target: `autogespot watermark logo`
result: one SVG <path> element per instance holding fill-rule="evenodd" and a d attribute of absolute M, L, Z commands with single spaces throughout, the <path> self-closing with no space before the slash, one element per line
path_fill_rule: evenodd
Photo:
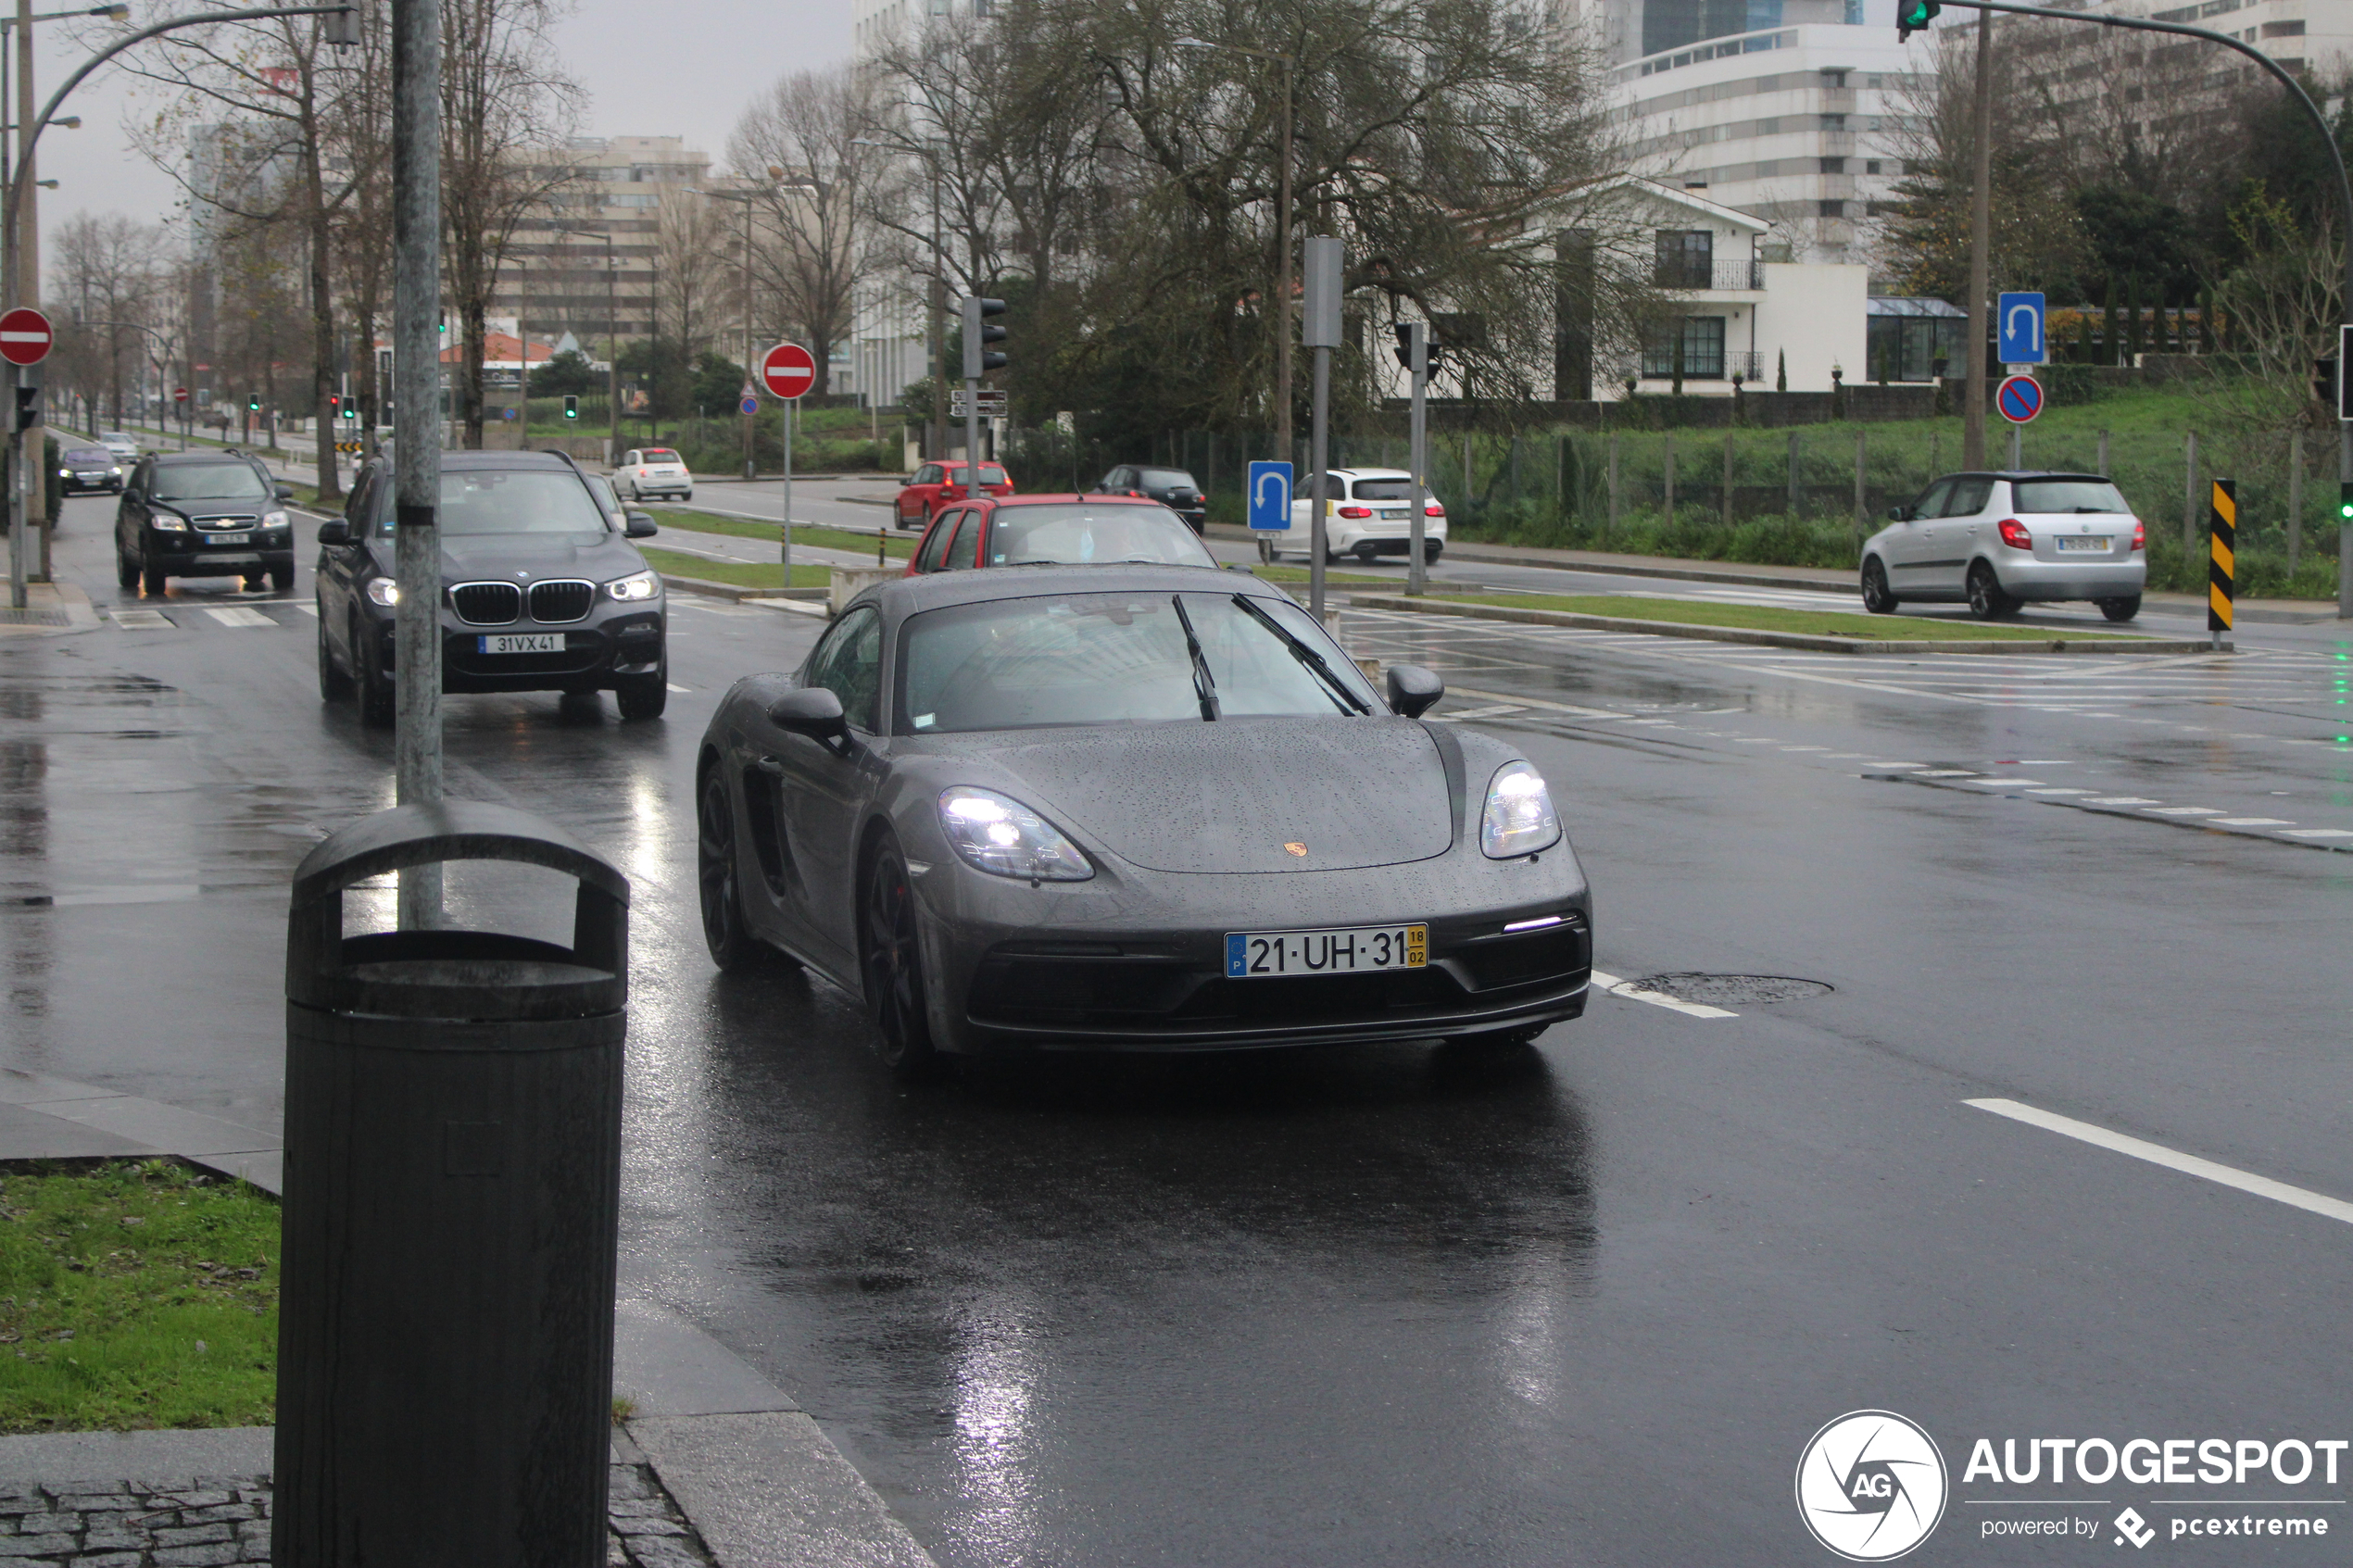
<path fill-rule="evenodd" d="M 1840 1416 L 1818 1431 L 1805 1448 L 1797 1469 L 1795 1489 L 1801 1517 L 1819 1543 L 1838 1556 L 1856 1562 L 1883 1562 L 1903 1556 L 1927 1538 L 1943 1517 L 1948 1495 L 1948 1477 L 1941 1452 L 1927 1432 L 1906 1417 L 1885 1411 L 1865 1410 Z"/>

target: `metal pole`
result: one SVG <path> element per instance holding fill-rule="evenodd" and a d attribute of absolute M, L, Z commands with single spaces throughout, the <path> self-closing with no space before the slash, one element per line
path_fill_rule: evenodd
<path fill-rule="evenodd" d="M 1619 484 L 1619 437 L 1613 432 L 1608 439 L 1607 458 L 1607 510 L 1604 542 L 1605 546 L 1610 535 L 1616 532 L 1618 523 L 1620 500 Z"/>
<path fill-rule="evenodd" d="M 45 430 L 38 420 L 20 436 L 26 465 L 31 470 L 24 502 L 27 527 L 39 538 L 38 564 L 29 571 L 33 581 L 50 582 L 51 541 L 47 517 L 45 476 Z M 40 307 L 37 176 L 25 179 L 25 193 L 16 233 L 15 304 Z M 28 108 L 34 101 L 31 0 L 18 0 L 16 38 L 17 104 Z M 31 170 L 34 166 L 31 120 L 19 116 L 18 170 Z"/>
<path fill-rule="evenodd" d="M 797 399 L 785 399 L 783 412 L 783 460 L 781 549 L 781 562 L 783 570 L 783 587 L 791 588 L 791 528 L 794 416 Z"/>
<path fill-rule="evenodd" d="M 1662 461 L 1665 521 L 1671 530 L 1675 520 L 1676 507 L 1676 467 L 1673 433 L 1670 429 L 1663 436 Z"/>
<path fill-rule="evenodd" d="M 2102 477 L 2110 477 L 2110 433 L 2105 429 L 2098 431 L 2097 461 L 2097 470 Z"/>
<path fill-rule="evenodd" d="M 2289 464 L 2287 546 L 2289 573 L 2292 577 L 2298 566 L 2302 545 L 2304 474 L 2304 433 L 2300 426 L 2291 431 Z"/>
<path fill-rule="evenodd" d="M 1734 438 L 1728 429 L 1724 440 L 1721 483 L 1719 500 L 1719 516 L 1721 525 L 1728 530 L 1733 523 Z"/>
<path fill-rule="evenodd" d="M 1408 324 L 1407 351 L 1411 382 L 1409 427 L 1410 516 L 1407 594 L 1422 596 L 1428 587 L 1425 556 L 1426 520 L 1426 395 L 1428 373 L 1428 323 L 1416 320 Z"/>
<path fill-rule="evenodd" d="M 2183 544 L 2185 551 L 2195 551 L 2199 501 L 2197 480 L 2198 466 L 2196 432 L 2187 432 L 2185 443 L 2185 498 L 2183 529 Z"/>
<path fill-rule="evenodd" d="M 2022 468 L 2022 436 L 2020 427 L 2013 423 L 2010 427 L 2008 437 L 2008 467 L 2015 471 Z"/>
<path fill-rule="evenodd" d="M 747 374 L 749 378 L 754 360 L 751 269 L 752 245 L 752 202 L 747 197 L 742 204 L 745 215 L 745 228 L 743 270 L 743 316 Z M 756 414 L 744 416 L 742 422 L 744 444 L 744 478 L 749 483 L 756 478 Z M 785 586 L 790 586 L 788 571 Z"/>
<path fill-rule="evenodd" d="M 2353 618 L 2353 525 L 2340 520 L 2338 533 L 2339 586 L 2338 591 L 2338 619 Z M 2353 482 L 2353 423 L 2340 423 L 2339 460 L 2340 483 Z"/>
<path fill-rule="evenodd" d="M 1280 59 L 1282 77 L 1282 120 L 1277 222 L 1278 248 L 1277 312 L 1276 381 L 1276 433 L 1277 451 L 1288 459 L 1295 455 L 1292 430 L 1292 299 L 1293 290 L 1292 245 L 1294 86 L 1291 60 L 1286 56 Z M 1317 583 L 1321 583 L 1322 558 L 1319 549 L 1313 571 Z M 1321 529 L 1320 512 L 1314 528 Z M 1320 610 L 1320 587 L 1315 596 Z"/>
<path fill-rule="evenodd" d="M 1859 534 L 1869 533 L 1867 496 L 1867 433 L 1858 429 L 1856 433 L 1854 480 L 1854 492 L 1856 524 Z"/>
<path fill-rule="evenodd" d="M 438 528 L 441 375 L 437 328 L 439 308 L 441 30 L 438 0 L 392 0 L 394 266 L 394 339 L 396 360 L 396 801 L 437 805 L 444 794 L 441 721 L 440 546 Z M 442 923 L 442 876 L 438 864 L 403 869 L 398 874 L 398 926 L 403 929 L 431 929 Z"/>
<path fill-rule="evenodd" d="M 1319 345 L 1314 348 L 1311 429 L 1313 483 L 1311 512 L 1311 565 L 1310 612 L 1321 623 L 1325 612 L 1327 489 L 1326 468 L 1328 434 L 1327 426 L 1330 348 Z"/>
<path fill-rule="evenodd" d="M 22 610 L 27 605 L 27 587 L 25 567 L 25 467 L 19 452 L 7 496 L 10 571 L 10 601 L 12 608 Z M 14 383 L 19 389 L 27 383 L 27 368 L 16 367 Z"/>
<path fill-rule="evenodd" d="M 1990 259 L 1990 180 L 1992 15 L 1981 9 L 1976 49 L 1976 73 L 1973 96 L 1973 174 L 1971 200 L 1966 361 L 1963 468 L 1977 470 L 1985 466 L 1985 371 Z"/>

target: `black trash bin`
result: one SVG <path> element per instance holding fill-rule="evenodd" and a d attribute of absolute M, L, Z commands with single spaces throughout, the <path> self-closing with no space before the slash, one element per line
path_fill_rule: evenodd
<path fill-rule="evenodd" d="M 614 867 L 557 826 L 507 807 L 454 800 L 381 811 L 317 846 L 297 871 L 289 922 L 282 1310 L 272 1562 L 283 1565 L 586 1568 L 605 1563 L 629 884 Z M 513 935 L 450 930 L 342 935 L 342 894 L 354 884 L 404 868 L 459 860 L 510 860 L 551 868 L 578 878 L 572 948 Z"/>

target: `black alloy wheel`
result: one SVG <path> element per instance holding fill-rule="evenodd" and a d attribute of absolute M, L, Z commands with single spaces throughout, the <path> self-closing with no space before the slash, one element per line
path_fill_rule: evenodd
<path fill-rule="evenodd" d="M 119 538 L 116 548 L 118 583 L 120 588 L 129 590 L 136 588 L 140 583 L 141 574 L 138 565 L 124 552 Z"/>
<path fill-rule="evenodd" d="M 887 837 L 874 854 L 868 873 L 862 947 L 862 979 L 878 1032 L 877 1055 L 887 1069 L 903 1077 L 921 1076 L 935 1061 L 928 1026 L 912 879 L 895 841 Z"/>
<path fill-rule="evenodd" d="M 168 586 L 167 574 L 161 567 L 152 561 L 142 561 L 142 584 L 144 595 L 149 597 L 161 597 L 165 596 Z"/>
<path fill-rule="evenodd" d="M 376 639 L 364 634 L 363 622 L 355 612 L 349 626 L 349 641 L 354 653 L 354 671 L 359 694 L 360 713 L 363 724 L 371 728 L 392 728 L 396 721 L 396 696 L 393 679 L 377 668 Z"/>
<path fill-rule="evenodd" d="M 1874 614 L 1892 614 L 1901 602 L 1892 592 L 1883 563 L 1875 556 L 1865 562 L 1861 575 L 1861 594 L 1864 606 L 1868 612 Z"/>
<path fill-rule="evenodd" d="M 1971 565 L 1967 581 L 1969 605 L 1972 615 L 1982 621 L 2004 619 L 2016 614 L 2020 602 L 2003 591 L 1992 568 L 1981 559 Z"/>
<path fill-rule="evenodd" d="M 715 964 L 724 972 L 736 972 L 749 966 L 761 955 L 763 946 L 750 933 L 743 918 L 739 884 L 738 852 L 725 777 L 718 767 L 706 771 L 698 795 L 698 877 L 700 911 L 707 947 Z"/>
<path fill-rule="evenodd" d="M 2136 618 L 2141 606 L 2142 596 L 2134 596 L 2105 598 L 2095 601 L 2106 619 L 2112 622 L 2130 621 Z"/>
<path fill-rule="evenodd" d="M 281 594 L 288 594 L 293 591 L 296 580 L 295 570 L 291 567 L 271 569 L 269 575 L 270 585 L 272 591 Z"/>
<path fill-rule="evenodd" d="M 640 721 L 661 718 L 666 707 L 668 693 L 666 648 L 651 674 L 619 677 L 615 686 L 616 704 L 623 721 Z"/>
<path fill-rule="evenodd" d="M 353 683 L 348 673 L 340 669 L 335 662 L 332 645 L 321 615 L 318 619 L 317 655 L 319 684 L 321 700 L 330 703 L 337 702 L 348 696 L 353 689 Z"/>

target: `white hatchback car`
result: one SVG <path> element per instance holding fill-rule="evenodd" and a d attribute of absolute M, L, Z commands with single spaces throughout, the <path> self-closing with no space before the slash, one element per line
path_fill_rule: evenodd
<path fill-rule="evenodd" d="M 1967 602 L 1978 619 L 2008 617 L 2028 601 L 2092 600 L 2111 622 L 2133 620 L 2140 608 L 2146 575 L 2145 530 L 2112 482 L 2094 473 L 1999 471 L 1947 475 L 1933 482 L 1912 505 L 1890 508 L 1891 524 L 1864 542 L 1861 558 L 1861 589 L 1867 610 L 1890 613 L 1903 602 Z"/>
<path fill-rule="evenodd" d="M 137 441 L 128 433 L 117 431 L 102 432 L 96 441 L 123 464 L 134 463 L 141 453 Z"/>
<path fill-rule="evenodd" d="M 1411 552 L 1411 471 L 1388 469 L 1330 469 L 1327 493 L 1326 543 L 1328 561 L 1352 553 L 1368 562 L 1382 555 L 1405 556 Z M 1256 535 L 1271 542 L 1277 551 L 1312 552 L 1311 474 L 1302 477 L 1292 502 L 1288 531 Z M 1427 562 L 1440 559 L 1446 538 L 1446 517 L 1441 503 L 1424 486 L 1424 550 Z"/>
<path fill-rule="evenodd" d="M 692 475 L 677 453 L 669 449 L 648 448 L 627 451 L 615 468 L 611 479 L 617 490 L 629 501 L 639 502 L 658 496 L 692 499 Z"/>

